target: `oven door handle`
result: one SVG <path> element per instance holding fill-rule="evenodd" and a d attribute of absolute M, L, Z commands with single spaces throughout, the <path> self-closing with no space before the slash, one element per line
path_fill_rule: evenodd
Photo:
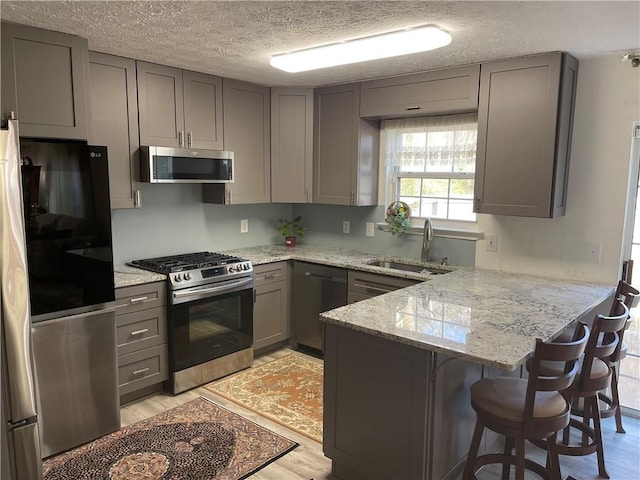
<path fill-rule="evenodd" d="M 225 282 L 226 285 L 209 287 L 197 287 L 173 292 L 173 298 L 176 299 L 183 297 L 190 297 L 195 295 L 199 296 L 209 294 L 215 294 L 237 289 L 239 287 L 252 283 L 253 279 L 251 278 L 247 278 L 241 280 Z"/>

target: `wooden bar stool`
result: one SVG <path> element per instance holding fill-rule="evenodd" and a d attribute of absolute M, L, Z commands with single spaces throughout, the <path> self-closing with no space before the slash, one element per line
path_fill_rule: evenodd
<path fill-rule="evenodd" d="M 611 378 L 610 395 L 605 391 L 598 394 L 601 403 L 600 408 L 600 414 L 601 418 L 608 418 L 615 415 L 616 431 L 619 433 L 626 433 L 622 425 L 622 419 L 618 389 L 618 371 L 620 362 L 626 357 L 627 351 L 627 344 L 624 340 L 624 334 L 629 328 L 632 319 L 630 315 L 624 328 L 619 334 L 619 343 L 614 352 L 610 357 L 603 359 L 611 369 L 612 374 Z M 623 301 L 629 310 L 637 306 L 640 302 L 640 292 L 636 289 L 624 281 L 620 281 L 616 291 L 616 298 Z"/>
<path fill-rule="evenodd" d="M 543 342 L 537 339 L 528 380 L 516 378 L 485 378 L 474 383 L 471 387 L 471 403 L 478 416 L 463 475 L 464 480 L 475 479 L 477 470 L 484 465 L 495 463 L 503 463 L 503 479 L 508 478 L 511 464 L 515 466 L 517 480 L 523 480 L 525 469 L 533 471 L 544 478 L 561 479 L 558 453 L 556 449 L 557 433 L 568 425 L 570 420 L 570 390 L 578 369 L 578 360 L 584 352 L 589 334 L 589 328 L 581 323 L 576 328 L 573 341 L 562 343 Z M 504 453 L 478 455 L 484 427 L 506 436 Z M 546 467 L 525 458 L 525 440 L 546 439 L 549 446 Z M 542 375 L 539 370 L 542 361 L 561 362 L 564 366 L 557 375 Z M 515 455 L 511 454 L 515 443 Z"/>
<path fill-rule="evenodd" d="M 545 440 L 537 439 L 531 440 L 535 445 L 555 451 L 562 455 L 581 456 L 596 452 L 597 456 L 599 476 L 609 478 L 605 468 L 604 449 L 601 431 L 599 400 L 599 392 L 608 388 L 611 382 L 612 372 L 606 361 L 615 351 L 619 343 L 619 335 L 624 329 L 630 312 L 622 301 L 615 300 L 612 309 L 612 314 L 606 317 L 600 314 L 595 317 L 586 347 L 571 393 L 571 412 L 574 416 L 563 430 L 562 441 L 555 446 L 552 439 Z M 557 362 L 544 361 L 539 368 L 543 374 L 556 375 L 563 366 Z M 577 429 L 581 434 L 581 443 L 570 443 L 570 429 Z M 575 415 L 583 417 L 579 420 Z"/>

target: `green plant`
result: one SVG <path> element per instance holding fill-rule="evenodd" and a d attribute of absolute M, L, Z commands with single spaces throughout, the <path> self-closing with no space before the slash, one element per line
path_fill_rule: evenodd
<path fill-rule="evenodd" d="M 300 226 L 301 216 L 298 216 L 291 220 L 283 218 L 279 218 L 277 222 L 276 228 L 283 237 L 295 237 L 304 238 L 306 227 Z"/>
<path fill-rule="evenodd" d="M 394 216 L 390 218 L 388 222 L 389 226 L 389 230 L 392 234 L 392 235 L 400 237 L 408 230 L 412 227 L 411 222 L 409 218 L 406 218 L 406 214 L 403 210 Z"/>

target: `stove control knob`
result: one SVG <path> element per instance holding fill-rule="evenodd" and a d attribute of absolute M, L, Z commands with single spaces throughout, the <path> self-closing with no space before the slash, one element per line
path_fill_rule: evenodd
<path fill-rule="evenodd" d="M 176 282 L 178 282 L 182 281 L 182 274 L 176 274 L 174 278 Z"/>
<path fill-rule="evenodd" d="M 249 270 L 250 268 L 249 264 L 244 264 L 243 268 L 245 269 L 243 270 Z"/>
<path fill-rule="evenodd" d="M 191 278 L 191 274 L 189 273 L 185 273 L 184 275 L 184 279 L 186 280 L 190 280 Z"/>

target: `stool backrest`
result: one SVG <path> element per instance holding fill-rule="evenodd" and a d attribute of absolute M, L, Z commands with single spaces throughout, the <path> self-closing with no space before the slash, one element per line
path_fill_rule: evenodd
<path fill-rule="evenodd" d="M 562 393 L 567 403 L 567 409 L 565 413 L 569 411 L 570 391 L 579 368 L 579 360 L 585 351 L 589 335 L 589 328 L 581 321 L 576 327 L 572 341 L 565 343 L 544 342 L 537 339 L 534 356 L 530 363 L 524 414 L 525 422 L 529 419 L 533 420 L 533 410 L 537 393 L 556 391 Z M 541 362 L 565 362 L 565 368 L 554 373 L 545 372 L 541 373 Z"/>
<path fill-rule="evenodd" d="M 623 301 L 629 310 L 638 306 L 640 302 L 640 292 L 632 286 L 624 281 L 620 280 L 616 291 L 615 298 L 621 301 Z M 625 332 L 629 327 L 632 319 L 633 318 L 629 315 L 624 327 L 619 333 L 618 331 L 619 339 L 618 344 L 612 355 L 608 359 L 608 363 L 615 363 L 619 360 Z M 614 303 L 611 310 L 614 310 L 618 306 Z"/>
<path fill-rule="evenodd" d="M 596 315 L 590 333 L 586 348 L 580 376 L 578 380 L 578 388 L 582 390 L 587 388 L 591 379 L 591 374 L 594 358 L 605 359 L 611 356 L 616 350 L 620 342 L 620 333 L 623 332 L 629 317 L 629 308 L 621 301 L 615 299 L 610 316 L 604 316 L 600 314 Z"/>

